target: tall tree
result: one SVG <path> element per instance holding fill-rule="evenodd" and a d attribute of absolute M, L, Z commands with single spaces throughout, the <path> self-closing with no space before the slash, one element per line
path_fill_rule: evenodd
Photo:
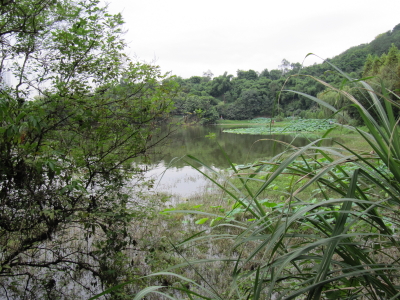
<path fill-rule="evenodd" d="M 290 71 L 292 67 L 292 65 L 288 60 L 284 59 L 283 59 L 281 63 L 281 65 L 279 65 L 279 69 L 281 70 L 282 74 L 283 75 L 284 75 Z"/>
<path fill-rule="evenodd" d="M 5 1 L 1 2 L 0 40 L 1 51 L 0 72 L 7 68 L 13 75 L 12 85 L 0 85 L 0 298 L 15 299 L 75 299 L 88 296 L 129 277 L 124 271 L 127 246 L 136 243 L 130 226 L 132 219 L 146 214 L 143 203 L 134 203 L 135 191 L 127 187 L 137 173 L 133 159 L 139 156 L 145 156 L 149 147 L 160 142 L 154 130 L 157 123 L 171 110 L 176 84 L 162 75 L 157 67 L 131 62 L 123 52 L 125 46 L 121 34 L 121 15 L 111 15 L 95 0 L 74 1 L 42 0 Z"/>

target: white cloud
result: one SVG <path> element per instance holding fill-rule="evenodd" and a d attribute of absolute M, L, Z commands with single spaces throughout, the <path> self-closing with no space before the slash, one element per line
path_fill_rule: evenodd
<path fill-rule="evenodd" d="M 209 68 L 216 76 L 226 71 L 234 75 L 238 69 L 261 71 L 265 68 L 272 69 L 277 67 L 283 58 L 293 62 L 301 62 L 308 52 L 313 52 L 325 58 L 334 56 L 353 46 L 370 42 L 376 35 L 390 30 L 399 23 L 400 1 L 383 0 L 378 3 L 367 0 L 338 0 L 334 1 L 298 0 L 277 1 L 253 0 L 242 1 L 232 0 L 205 0 L 201 1 L 175 0 L 148 0 L 144 1 L 122 0 L 111 0 L 109 8 L 112 13 L 121 12 L 126 22 L 125 27 L 128 31 L 125 38 L 129 42 L 131 54 L 135 54 L 142 60 L 150 61 L 156 58 L 163 71 L 171 71 L 175 74 L 186 78 L 195 75 L 200 75 Z M 307 59 L 308 65 L 317 60 Z"/>

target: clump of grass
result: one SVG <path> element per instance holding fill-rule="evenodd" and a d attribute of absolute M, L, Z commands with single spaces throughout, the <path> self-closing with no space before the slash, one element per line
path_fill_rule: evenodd
<path fill-rule="evenodd" d="M 372 150 L 364 149 L 355 150 L 336 140 L 336 147 L 325 147 L 321 144 L 331 131 L 304 147 L 291 148 L 267 162 L 255 164 L 246 171 L 239 169 L 230 162 L 235 178 L 233 182 L 227 180 L 225 184 L 204 173 L 213 182 L 233 201 L 231 211 L 243 214 L 247 218 L 229 218 L 229 213 L 215 215 L 210 212 L 188 211 L 188 213 L 212 217 L 220 216 L 218 224 L 203 232 L 197 233 L 179 243 L 176 249 L 204 240 L 220 241 L 227 240 L 231 246 L 230 255 L 185 263 L 179 266 L 189 266 L 204 262 L 230 262 L 232 269 L 230 283 L 223 292 L 216 288 L 214 282 L 207 272 L 197 275 L 197 281 L 168 272 L 161 272 L 156 275 L 175 276 L 180 282 L 191 284 L 190 289 L 183 285 L 164 290 L 160 287 L 149 287 L 134 299 L 139 299 L 150 292 L 156 292 L 174 298 L 168 291 L 179 291 L 191 299 L 270 299 L 274 297 L 280 299 L 398 299 L 400 295 L 398 274 L 400 270 L 400 244 L 397 232 L 400 225 L 398 214 L 400 203 L 400 150 L 399 119 L 392 108 L 400 106 L 388 96 L 399 98 L 383 87 L 378 93 L 363 81 L 360 87 L 370 94 L 370 102 L 367 108 L 351 95 L 315 78 L 315 80 L 348 98 L 359 111 L 367 130 L 352 128 Z M 280 202 L 264 200 L 273 186 L 286 180 L 281 178 L 291 178 L 284 193 L 280 197 Z M 299 92 L 294 92 L 317 102 L 337 113 L 336 109 L 316 98 Z M 201 161 L 189 156 L 196 168 L 202 173 L 197 166 Z M 374 109 L 379 119 L 372 117 L 369 109 Z M 318 191 L 314 193 L 305 192 L 311 188 Z"/>

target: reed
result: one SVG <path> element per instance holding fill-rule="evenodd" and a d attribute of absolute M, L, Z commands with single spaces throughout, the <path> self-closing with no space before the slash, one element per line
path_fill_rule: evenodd
<path fill-rule="evenodd" d="M 224 258 L 211 258 L 186 262 L 150 276 L 175 276 L 181 284 L 167 287 L 163 286 L 148 287 L 136 295 L 134 299 L 141 299 L 150 293 L 158 293 L 159 297 L 176 299 L 177 292 L 189 299 L 353 299 L 399 299 L 400 295 L 400 245 L 398 233 L 400 222 L 398 217 L 400 201 L 400 153 L 399 118 L 394 111 L 400 107 L 398 96 L 383 86 L 374 89 L 364 81 L 354 81 L 343 74 L 351 83 L 368 92 L 369 102 L 366 106 L 346 91 L 334 87 L 316 78 L 312 78 L 350 100 L 357 109 L 364 122 L 366 131 L 346 125 L 346 130 L 351 130 L 363 138 L 373 151 L 355 150 L 338 142 L 332 147 L 324 147 L 322 142 L 330 135 L 330 129 L 319 139 L 302 148 L 288 147 L 286 151 L 270 160 L 239 169 L 228 158 L 234 175 L 228 176 L 219 174 L 194 157 L 188 156 L 191 165 L 217 185 L 234 203 L 232 209 L 221 214 L 197 211 L 170 211 L 176 213 L 201 214 L 213 221 L 210 230 L 196 234 L 175 245 L 176 250 L 203 239 L 219 240 L 226 239 L 232 241 L 231 254 Z M 172 272 L 180 267 L 220 261 L 231 262 L 233 271 L 230 278 L 220 279 L 230 283 L 224 293 L 219 292 L 205 279 L 200 283 Z M 282 176 L 288 185 L 277 202 L 265 198 L 277 182 L 282 182 Z M 333 114 L 340 113 L 337 109 L 315 97 L 294 91 L 282 91 L 300 94 L 331 110 Z M 213 175 L 201 171 L 200 166 L 206 167 Z M 242 214 L 247 218 L 232 218 L 236 214 Z M 206 274 L 198 274 L 202 279 Z"/>

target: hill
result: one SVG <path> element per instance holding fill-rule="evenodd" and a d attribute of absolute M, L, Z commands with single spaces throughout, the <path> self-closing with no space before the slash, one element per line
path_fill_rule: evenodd
<path fill-rule="evenodd" d="M 218 118 L 231 119 L 249 119 L 259 116 L 269 116 L 281 114 L 281 116 L 296 115 L 315 118 L 319 116 L 320 112 L 313 101 L 295 94 L 283 93 L 279 95 L 279 104 L 276 103 L 277 96 L 284 85 L 286 89 L 299 91 L 315 96 L 326 88 L 308 76 L 293 76 L 301 74 L 315 76 L 335 86 L 339 86 L 342 82 L 343 78 L 330 64 L 334 65 L 355 79 L 362 77 L 367 60 L 379 60 L 379 57 L 388 52 L 392 45 L 400 49 L 400 23 L 393 28 L 393 29 L 378 35 L 372 42 L 352 47 L 340 54 L 322 63 L 306 67 L 302 67 L 300 63 L 292 63 L 284 59 L 278 68 L 271 70 L 265 69 L 260 73 L 253 70 L 238 70 L 236 76 L 227 73 L 213 78 L 210 74 L 206 73 L 202 76 L 194 76 L 188 79 L 177 78 L 182 90 L 176 99 L 176 114 L 185 115 L 186 122 L 214 123 Z"/>

